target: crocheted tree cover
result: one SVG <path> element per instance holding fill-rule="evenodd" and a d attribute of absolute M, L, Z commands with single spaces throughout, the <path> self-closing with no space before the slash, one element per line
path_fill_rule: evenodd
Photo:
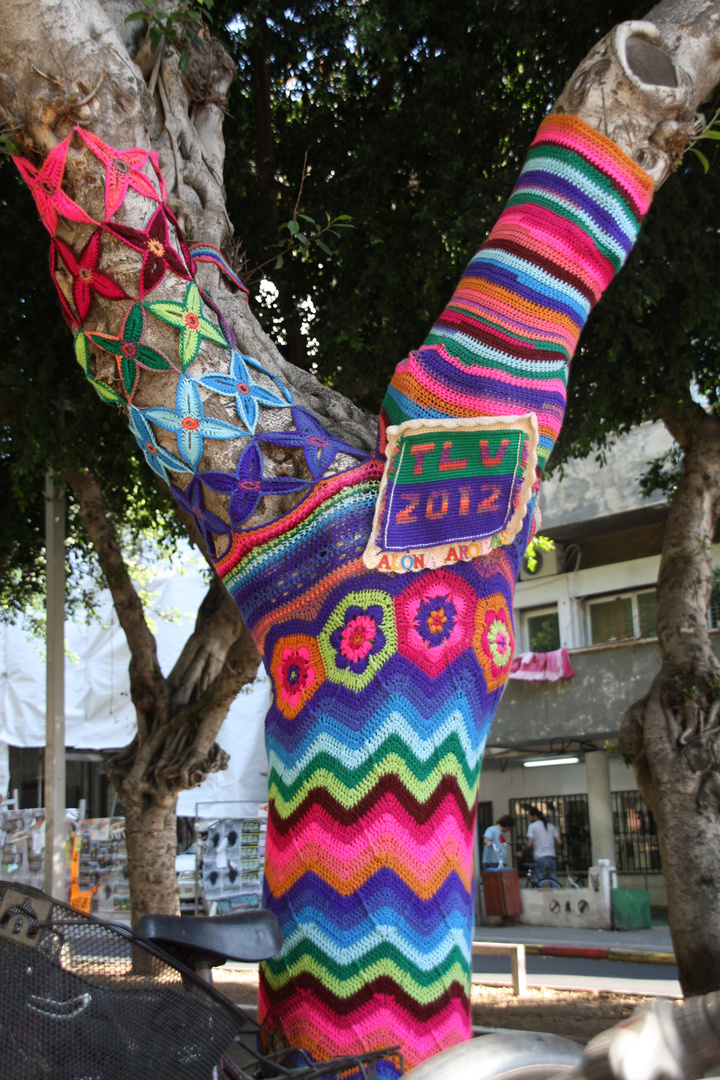
<path fill-rule="evenodd" d="M 327 475 L 339 451 L 364 457 L 330 434 L 253 358 L 240 354 L 211 299 L 194 282 L 194 261 L 168 208 L 156 158 L 140 150 L 118 153 L 82 131 L 76 133 L 108 167 L 105 220 L 97 222 L 61 192 L 63 152 L 59 147 L 40 169 L 18 161 L 53 236 L 60 216 L 99 226 L 80 255 L 54 239 L 52 271 L 62 262 L 74 279 L 71 295 L 59 286 L 64 313 L 77 330 L 76 355 L 103 398 L 122 403 L 146 459 L 197 521 L 213 553 L 217 537 L 228 537 L 216 567 L 254 635 L 273 683 L 273 701 L 266 720 L 270 804 L 263 902 L 277 915 L 286 939 L 281 954 L 261 968 L 259 1013 L 270 1040 L 303 1046 L 317 1058 L 399 1044 L 408 1067 L 470 1035 L 469 999 L 473 918 L 473 844 L 477 790 L 483 749 L 513 655 L 513 587 L 532 527 L 534 494 L 563 418 L 569 362 L 588 313 L 628 255 L 650 201 L 653 182 L 614 143 L 575 118 L 555 115 L 543 123 L 509 203 L 423 346 L 398 366 L 383 404 L 379 452 L 348 471 Z M 139 253 L 137 296 L 132 297 L 98 269 L 109 236 Z M 264 476 L 260 442 L 302 448 L 311 479 Z M 138 380 L 177 372 L 176 408 L 134 406 Z M 81 330 L 94 292 L 126 306 L 117 335 Z M 267 493 L 295 493 L 302 500 L 281 519 L 257 528 L 242 528 Z M 143 232 L 111 221 L 129 186 L 154 202 Z M 238 439 L 237 468 L 233 474 L 202 467 L 207 440 Z M 177 330 L 177 355 L 170 358 L 146 342 L 147 323 L 154 318 Z M 93 378 L 91 348 L 106 350 L 117 360 L 118 390 Z M 203 406 L 215 394 L 234 401 L 240 428 L 206 415 Z M 183 301 L 148 299 L 167 274 L 188 281 Z M 273 432 L 257 422 L 266 409 L 291 409 L 295 430 Z M 413 555 L 383 545 L 396 521 L 411 524 Z M 387 434 L 396 441 L 386 472 L 384 502 L 378 503 Z M 228 497 L 224 516 L 205 506 L 205 491 Z M 218 368 L 192 370 L 208 349 Z M 382 1076 L 397 1073 L 390 1058 L 378 1068 Z M 373 559 L 365 555 L 370 540 L 380 544 Z M 462 532 L 473 515 L 480 523 L 472 533 Z M 490 420 L 478 435 L 476 417 Z"/>

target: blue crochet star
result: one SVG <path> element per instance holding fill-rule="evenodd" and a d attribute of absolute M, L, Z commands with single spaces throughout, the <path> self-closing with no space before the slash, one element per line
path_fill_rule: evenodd
<path fill-rule="evenodd" d="M 215 471 L 206 471 L 198 474 L 202 483 L 215 492 L 230 495 L 228 506 L 228 514 L 233 529 L 237 528 L 252 515 L 264 495 L 284 495 L 299 491 L 309 485 L 309 481 L 290 476 L 264 477 L 262 457 L 254 440 L 245 449 L 239 459 L 235 473 L 231 474 Z"/>
<path fill-rule="evenodd" d="M 204 416 L 200 397 L 194 382 L 182 375 L 177 385 L 176 409 L 172 410 L 164 407 L 155 407 L 143 410 L 144 416 L 160 427 L 176 434 L 179 448 L 182 457 L 195 471 L 203 454 L 203 438 L 218 439 L 228 439 L 241 437 L 244 433 L 232 425 L 220 420 Z"/>
<path fill-rule="evenodd" d="M 204 508 L 202 490 L 200 482 L 196 474 L 184 492 L 175 486 L 171 484 L 171 493 L 180 506 L 193 516 L 203 537 L 211 555 L 215 556 L 215 549 L 213 535 L 229 535 L 232 530 L 228 524 L 211 512 Z"/>
<path fill-rule="evenodd" d="M 196 380 L 204 388 L 234 399 L 238 417 L 252 434 L 255 430 L 259 413 L 258 405 L 268 408 L 281 408 L 290 406 L 293 402 L 292 394 L 285 388 L 279 379 L 274 376 L 252 357 L 233 350 L 229 373 L 218 371 L 208 372 Z M 278 396 L 254 382 L 251 377 L 250 368 L 257 370 L 273 381 L 280 390 L 281 396 Z"/>
<path fill-rule="evenodd" d="M 265 432 L 257 435 L 257 439 L 277 445 L 299 447 L 303 450 L 307 466 L 314 480 L 320 479 L 334 460 L 338 453 L 345 453 L 356 458 L 367 458 L 366 452 L 358 450 L 331 434 L 308 412 L 300 407 L 294 406 L 291 411 L 297 431 Z"/>
<path fill-rule="evenodd" d="M 187 473 L 192 471 L 183 461 L 158 444 L 156 437 L 140 410 L 130 404 L 129 409 L 129 426 L 150 467 L 167 483 L 171 483 L 167 470 L 183 473 Z"/>

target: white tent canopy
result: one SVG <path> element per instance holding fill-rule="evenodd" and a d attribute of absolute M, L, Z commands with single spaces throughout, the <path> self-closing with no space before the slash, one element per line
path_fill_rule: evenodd
<path fill-rule="evenodd" d="M 130 696 L 128 670 L 130 654 L 108 593 L 101 594 L 100 619 L 88 625 L 78 621 L 65 622 L 66 651 L 78 661 L 65 660 L 66 746 L 78 749 L 117 749 L 129 743 L 135 734 L 135 715 Z M 180 795 L 177 813 L 194 816 L 196 803 L 214 803 L 213 815 L 233 814 L 234 809 L 219 804 L 240 801 L 267 801 L 267 761 L 264 748 L 263 725 L 269 702 L 269 684 L 262 667 L 257 680 L 236 697 L 217 740 L 231 757 L 229 770 L 211 776 L 202 786 Z M 0 626 L 0 795 L 7 789 L 7 746 L 38 747 L 45 746 L 45 672 L 44 641 L 35 640 L 20 626 Z M 192 564 L 183 568 L 179 559 L 175 567 L 160 568 L 148 589 L 153 594 L 148 613 L 157 627 L 158 656 L 163 673 L 169 673 L 193 628 L 196 612 L 208 588 L 200 569 Z"/>

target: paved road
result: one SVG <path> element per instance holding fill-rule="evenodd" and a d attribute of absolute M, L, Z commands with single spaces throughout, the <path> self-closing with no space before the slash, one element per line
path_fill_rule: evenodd
<path fill-rule="evenodd" d="M 677 981 L 677 968 L 673 965 L 634 963 L 605 960 L 591 960 L 560 957 L 527 955 L 526 959 L 527 981 L 530 987 L 546 986 L 558 989 L 594 989 L 625 993 L 637 993 L 658 996 L 680 996 L 680 987 Z M 490 985 L 511 985 L 509 959 L 499 957 L 475 956 L 473 965 L 474 979 Z"/>

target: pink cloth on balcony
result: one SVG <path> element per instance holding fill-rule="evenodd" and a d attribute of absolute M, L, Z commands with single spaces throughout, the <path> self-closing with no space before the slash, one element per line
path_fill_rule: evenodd
<path fill-rule="evenodd" d="M 575 673 L 567 649 L 563 648 L 551 652 L 539 653 L 526 652 L 513 658 L 509 679 L 532 681 L 546 681 L 555 682 L 559 680 L 573 677 Z"/>

